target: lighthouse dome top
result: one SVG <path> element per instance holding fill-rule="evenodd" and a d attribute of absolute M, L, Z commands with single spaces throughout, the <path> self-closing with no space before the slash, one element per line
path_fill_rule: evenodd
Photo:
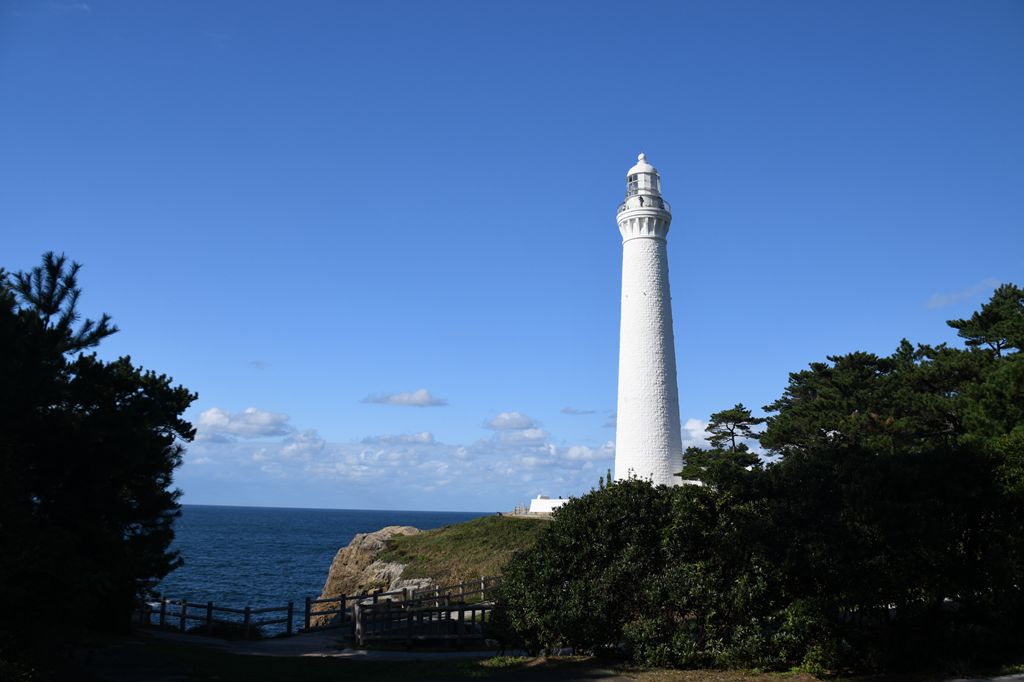
<path fill-rule="evenodd" d="M 648 162 L 645 153 L 641 152 L 638 156 L 638 160 L 636 164 L 628 170 L 627 175 L 631 175 L 641 173 L 652 173 L 657 174 L 657 170 Z"/>
<path fill-rule="evenodd" d="M 625 212 L 635 209 L 641 210 L 646 213 L 653 211 L 660 212 L 670 215 L 671 210 L 667 202 L 662 198 L 660 177 L 655 167 L 648 162 L 645 154 L 641 152 L 635 165 L 631 167 L 627 173 L 627 190 L 625 200 L 620 204 L 617 212 L 621 219 L 625 217 Z"/>

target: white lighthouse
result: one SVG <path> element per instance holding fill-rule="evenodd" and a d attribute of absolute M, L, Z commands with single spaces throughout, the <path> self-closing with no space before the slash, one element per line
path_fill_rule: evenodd
<path fill-rule="evenodd" d="M 682 454 L 678 394 L 666 241 L 671 219 L 670 205 L 661 197 L 659 174 L 642 153 L 627 174 L 626 200 L 618 207 L 617 220 L 623 243 L 623 258 L 615 470 L 615 480 L 635 477 L 651 480 L 655 484 L 675 485 L 681 482 Z"/>

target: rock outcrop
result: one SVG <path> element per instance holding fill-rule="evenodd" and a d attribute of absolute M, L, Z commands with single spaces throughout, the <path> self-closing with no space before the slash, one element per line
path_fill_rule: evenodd
<path fill-rule="evenodd" d="M 333 598 L 342 595 L 357 595 L 377 590 L 392 591 L 408 587 L 414 589 L 429 586 L 433 582 L 428 578 L 423 578 L 403 580 L 401 576 L 406 565 L 400 563 L 377 561 L 378 557 L 386 547 L 388 539 L 396 535 L 415 535 L 421 531 L 413 526 L 388 526 L 374 532 L 357 534 L 347 546 L 339 550 L 333 560 L 320 598 Z M 314 616 L 310 623 L 315 627 L 329 624 L 336 616 Z M 334 608 L 334 605 L 317 605 L 321 608 Z"/>

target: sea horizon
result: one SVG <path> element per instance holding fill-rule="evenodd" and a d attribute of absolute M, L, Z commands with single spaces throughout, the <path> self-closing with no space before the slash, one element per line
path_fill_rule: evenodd
<path fill-rule="evenodd" d="M 333 509 L 189 504 L 182 504 L 181 515 L 174 521 L 175 538 L 171 548 L 180 552 L 184 564 L 167 575 L 154 589 L 160 596 L 197 603 L 213 602 L 218 605 L 236 608 L 278 606 L 291 602 L 301 604 L 305 598 L 319 596 L 335 554 L 359 533 L 370 532 L 389 525 L 409 525 L 424 530 L 450 525 L 495 513 L 417 510 Z"/>
<path fill-rule="evenodd" d="M 472 514 L 485 515 L 494 514 L 502 510 L 491 510 L 487 511 L 473 510 L 418 509 L 359 508 L 347 507 L 342 508 L 324 507 L 307 507 L 280 505 L 218 504 L 187 502 L 179 502 L 180 507 L 206 507 L 252 509 L 306 510 L 311 511 L 341 511 L 394 513 L 410 512 L 417 513 L 460 514 Z"/>

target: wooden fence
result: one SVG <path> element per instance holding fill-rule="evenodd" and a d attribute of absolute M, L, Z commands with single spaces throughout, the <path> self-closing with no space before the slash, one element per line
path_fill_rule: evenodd
<path fill-rule="evenodd" d="M 500 577 L 488 577 L 482 576 L 478 579 L 475 579 L 454 585 L 419 589 L 413 591 L 406 601 L 419 600 L 426 602 L 444 599 L 455 600 L 462 602 L 485 601 L 499 585 Z"/>
<path fill-rule="evenodd" d="M 438 607 L 430 606 L 414 606 L 401 602 L 382 602 L 377 605 L 355 605 L 356 612 L 353 618 L 354 630 L 353 637 L 357 646 L 362 646 L 369 640 L 385 640 L 402 641 L 411 646 L 414 639 L 443 640 L 453 640 L 460 649 L 465 639 L 483 639 L 486 624 L 493 620 L 494 602 L 479 602 L 471 604 L 452 604 Z"/>
<path fill-rule="evenodd" d="M 483 577 L 453 585 L 413 590 L 401 600 L 358 601 L 354 604 L 352 617 L 353 637 L 358 647 L 370 640 L 401 640 L 410 646 L 414 639 L 437 639 L 454 640 L 460 648 L 465 639 L 483 637 L 485 623 L 492 621 L 494 604 L 489 599 L 501 581 L 498 577 Z"/>
<path fill-rule="evenodd" d="M 307 631 L 346 627 L 354 630 L 354 614 L 356 605 L 375 605 L 386 603 L 392 606 L 399 605 L 403 608 L 441 607 L 455 602 L 466 603 L 485 601 L 490 597 L 500 582 L 500 578 L 483 576 L 479 578 L 453 585 L 416 589 L 406 588 L 389 592 L 379 591 L 354 595 L 340 595 L 336 597 L 316 599 L 306 598 L 305 603 L 303 631 Z M 317 616 L 331 616 L 331 623 L 316 625 L 312 624 Z"/>
<path fill-rule="evenodd" d="M 382 600 L 403 599 L 408 596 L 409 590 L 401 590 L 386 592 L 381 590 L 373 592 L 354 595 L 340 595 L 336 597 L 314 599 L 307 597 L 305 601 L 304 620 L 303 631 L 311 631 L 347 627 L 352 628 L 351 615 L 355 604 L 362 602 L 367 602 L 375 604 Z M 334 616 L 329 623 L 314 625 L 313 620 L 318 616 Z"/>
<path fill-rule="evenodd" d="M 328 598 L 306 598 L 301 632 L 338 628 L 346 629 L 359 645 L 370 639 L 392 639 L 435 638 L 454 639 L 461 645 L 463 639 L 480 635 L 482 624 L 489 621 L 493 607 L 491 598 L 500 581 L 499 577 L 482 577 L 457 584 L 413 590 L 408 588 L 387 592 L 381 591 Z M 188 632 L 189 622 L 201 624 L 211 631 L 217 624 L 239 627 L 243 638 L 249 638 L 259 626 L 284 624 L 287 636 L 295 633 L 295 610 L 292 601 L 285 605 L 261 608 L 233 608 L 217 606 L 212 602 L 198 603 L 164 598 L 160 601 L 157 608 L 144 604 L 137 612 L 137 620 L 142 624 Z M 329 616 L 330 622 L 314 624 L 318 616 Z M 284 614 L 278 617 L 257 618 L 268 614 Z"/>
<path fill-rule="evenodd" d="M 199 623 L 211 631 L 215 625 L 223 625 L 239 627 L 244 638 L 248 639 L 257 627 L 270 625 L 283 624 L 287 635 L 294 634 L 294 603 L 289 601 L 286 605 L 260 608 L 245 607 L 240 609 L 236 608 L 217 606 L 211 601 L 205 603 L 191 603 L 186 600 L 175 600 L 163 598 L 156 610 L 147 604 L 138 613 L 138 621 L 145 625 L 154 625 L 166 629 L 176 629 L 186 633 L 190 621 Z M 285 615 L 275 618 L 253 618 L 257 616 L 276 613 Z M 232 614 L 227 617 L 218 617 L 218 614 Z M 153 622 L 155 616 L 157 623 Z"/>

